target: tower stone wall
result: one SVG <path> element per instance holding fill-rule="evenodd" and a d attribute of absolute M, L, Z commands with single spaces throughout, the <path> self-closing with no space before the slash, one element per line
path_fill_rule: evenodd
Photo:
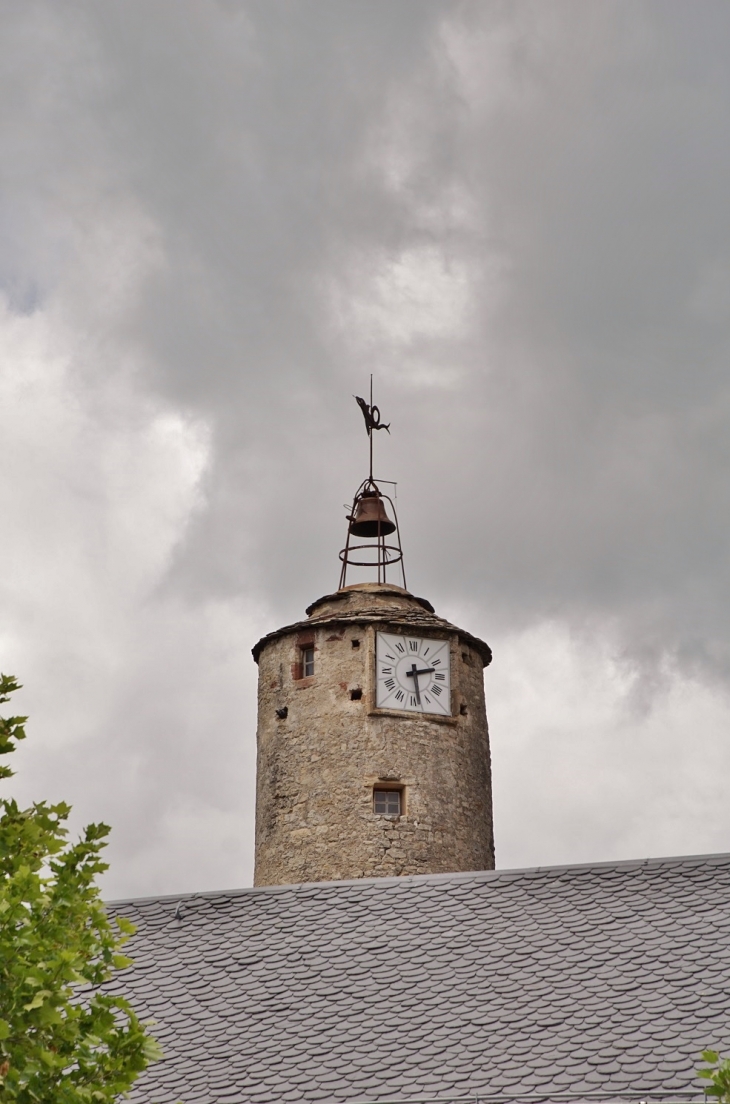
<path fill-rule="evenodd" d="M 491 869 L 494 863 L 489 742 L 482 669 L 492 657 L 487 645 L 435 615 L 429 603 L 391 585 L 358 584 L 321 599 L 308 609 L 308 619 L 268 635 L 253 649 L 259 668 L 255 885 L 270 885 L 370 877 Z M 448 640 L 451 654 L 451 717 L 376 709 L 375 638 L 377 630 Z M 394 817 L 374 812 L 373 791 L 380 787 L 401 793 L 401 814 Z M 314 673 L 307 677 L 301 659 L 306 648 L 314 648 Z"/>

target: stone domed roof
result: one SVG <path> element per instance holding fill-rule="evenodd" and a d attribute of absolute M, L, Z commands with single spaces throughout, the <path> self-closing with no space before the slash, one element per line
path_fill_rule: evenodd
<path fill-rule="evenodd" d="M 457 633 L 460 640 L 472 647 L 480 656 L 485 667 L 492 661 L 492 651 L 485 642 L 436 615 L 433 607 L 428 600 L 418 597 L 401 587 L 392 584 L 358 583 L 319 598 L 307 608 L 307 620 L 290 624 L 264 636 L 251 651 L 257 663 L 261 652 L 268 643 L 286 634 L 343 624 L 376 623 L 415 629 L 424 632 L 431 631 Z"/>

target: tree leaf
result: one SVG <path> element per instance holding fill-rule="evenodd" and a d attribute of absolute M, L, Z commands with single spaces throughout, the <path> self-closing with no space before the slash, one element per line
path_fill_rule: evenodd
<path fill-rule="evenodd" d="M 132 962 L 120 949 L 135 929 L 129 921 L 110 922 L 95 879 L 108 865 L 100 858 L 110 829 L 104 824 L 88 825 L 79 841 L 69 844 L 65 824 L 71 811 L 69 804 L 38 802 L 23 810 L 11 797 L 0 802 L 0 1102 L 16 1104 L 112 1104 L 125 1096 L 140 1073 L 162 1055 L 159 1047 L 123 996 L 104 991 L 105 982 Z M 13 752 L 16 741 L 24 738 L 25 717 L 0 718 L 0 757 Z M 18 688 L 16 679 L 0 674 L 0 702 Z M 0 765 L 0 779 L 13 773 Z"/>

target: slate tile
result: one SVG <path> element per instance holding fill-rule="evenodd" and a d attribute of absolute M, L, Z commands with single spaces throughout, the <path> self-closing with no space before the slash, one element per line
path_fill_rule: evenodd
<path fill-rule="evenodd" d="M 195 1089 L 195 1104 L 290 1100 L 371 1099 L 385 1087 L 383 1064 L 397 1078 L 449 1094 L 478 1084 L 510 1089 L 521 1072 L 537 1086 L 591 1085 L 589 1055 L 600 1086 L 671 1085 L 675 1091 L 695 1089 L 690 1042 L 699 1050 L 711 1034 L 726 1035 L 730 991 L 715 984 L 730 961 L 730 860 L 722 858 L 652 864 L 626 864 L 495 874 L 455 875 L 407 881 L 248 891 L 183 898 L 183 922 L 173 921 L 174 902 L 127 903 L 117 907 L 140 925 L 138 964 L 117 984 L 163 1021 L 156 1034 L 168 1038 L 168 1059 L 145 1075 L 131 1099 L 150 1104 L 144 1082 L 164 1101 L 176 1104 L 182 1084 Z M 397 1014 L 384 1005 L 377 987 L 390 978 L 401 984 Z M 341 1078 L 323 1096 L 324 1076 Z M 248 1055 L 254 1074 L 240 1069 L 238 1061 Z M 718 902 L 718 876 L 724 879 L 725 902 Z M 233 1082 L 241 1097 L 224 1097 Z"/>

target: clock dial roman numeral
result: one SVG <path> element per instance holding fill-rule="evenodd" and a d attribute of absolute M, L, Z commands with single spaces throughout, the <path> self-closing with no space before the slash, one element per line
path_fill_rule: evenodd
<path fill-rule="evenodd" d="M 451 713 L 450 672 L 450 641 L 411 636 L 396 632 L 376 633 L 376 707 L 412 714 L 437 714 L 448 717 Z"/>

